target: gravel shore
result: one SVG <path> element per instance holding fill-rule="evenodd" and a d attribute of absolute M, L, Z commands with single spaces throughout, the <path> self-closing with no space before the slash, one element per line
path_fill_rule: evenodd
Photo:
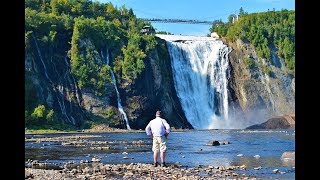
<path fill-rule="evenodd" d="M 232 166 L 228 167 L 220 166 L 201 166 L 194 168 L 183 167 L 176 164 L 168 165 L 168 167 L 155 167 L 151 164 L 140 163 L 122 164 L 110 164 L 94 163 L 89 166 L 66 167 L 60 170 L 49 170 L 43 169 L 25 168 L 25 179 L 51 179 L 77 179 L 81 180 L 94 179 L 158 179 L 258 179 L 252 176 L 237 173 L 235 170 L 244 170 L 247 168 L 244 166 Z"/>

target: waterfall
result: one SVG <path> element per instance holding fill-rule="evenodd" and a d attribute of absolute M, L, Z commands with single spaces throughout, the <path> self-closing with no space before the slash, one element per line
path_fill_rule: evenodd
<path fill-rule="evenodd" d="M 120 96 L 116 83 L 116 79 L 113 72 L 111 68 L 110 67 L 110 72 L 114 86 L 116 91 L 117 97 L 117 101 L 118 109 L 122 116 L 125 121 L 127 129 L 131 130 L 128 119 L 126 113 L 125 113 L 121 103 L 121 99 Z M 108 48 L 106 51 L 106 55 L 105 59 L 107 66 L 109 63 L 109 57 Z M 103 54 L 101 50 L 101 55 L 103 59 Z"/>
<path fill-rule="evenodd" d="M 79 94 L 79 92 L 75 79 L 71 73 L 71 69 L 69 63 L 67 61 L 67 55 L 64 59 L 66 66 L 67 67 L 73 82 L 75 89 L 76 99 L 79 106 L 81 110 L 82 111 L 80 99 Z"/>
<path fill-rule="evenodd" d="M 56 88 L 53 82 L 49 77 L 47 71 L 47 69 L 42 57 L 41 52 L 36 39 L 32 33 L 32 36 L 35 43 L 36 47 L 39 57 L 40 60 L 43 66 L 45 75 L 48 80 L 52 86 L 55 92 L 56 92 Z M 58 86 L 58 88 L 61 93 L 59 95 L 61 98 L 62 99 L 61 103 L 58 96 L 57 98 L 60 109 L 62 113 L 67 119 L 68 121 L 73 123 L 74 125 L 75 123 L 75 122 L 70 120 L 70 118 L 68 117 L 64 103 L 63 91 L 63 87 L 62 86 L 62 91 L 60 91 L 60 86 Z"/>
<path fill-rule="evenodd" d="M 47 79 L 48 79 L 51 84 L 53 84 L 52 80 L 49 78 L 47 71 L 47 69 L 42 57 L 41 52 L 38 45 L 37 41 L 33 34 L 32 35 L 33 39 L 35 43 L 39 57 L 40 60 L 43 66 L 45 75 Z"/>
<path fill-rule="evenodd" d="M 229 75 L 229 67 L 228 54 L 232 51 L 223 42 L 214 38 L 208 37 L 182 36 L 170 35 L 156 35 L 160 38 L 166 40 L 168 49 L 170 56 L 173 75 L 174 85 L 183 110 L 189 123 L 196 129 L 230 128 L 229 123 L 230 124 L 228 98 L 228 91 L 227 87 Z"/>

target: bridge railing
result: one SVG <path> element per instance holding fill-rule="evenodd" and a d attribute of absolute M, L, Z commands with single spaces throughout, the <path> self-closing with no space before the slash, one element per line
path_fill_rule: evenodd
<path fill-rule="evenodd" d="M 153 22 L 168 23 L 178 23 L 195 24 L 206 24 L 211 25 L 216 21 L 208 21 L 198 20 L 182 19 L 168 19 L 152 18 L 138 18 L 145 21 Z"/>

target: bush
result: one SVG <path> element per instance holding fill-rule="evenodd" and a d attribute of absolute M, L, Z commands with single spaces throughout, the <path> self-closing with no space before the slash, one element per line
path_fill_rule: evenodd
<path fill-rule="evenodd" d="M 263 70 L 265 74 L 266 73 L 269 77 L 271 75 L 271 71 L 267 66 L 263 66 Z"/>
<path fill-rule="evenodd" d="M 249 58 L 245 58 L 244 61 L 246 65 L 250 68 L 252 68 L 254 66 L 254 62 L 253 59 Z"/>

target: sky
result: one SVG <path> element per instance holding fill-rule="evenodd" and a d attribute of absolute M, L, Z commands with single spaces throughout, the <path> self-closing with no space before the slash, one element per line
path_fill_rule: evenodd
<path fill-rule="evenodd" d="M 242 7 L 244 11 L 249 13 L 262 12 L 275 9 L 276 10 L 286 9 L 291 10 L 295 10 L 295 0 L 156 0 L 95 0 L 104 3 L 110 2 L 118 8 L 124 5 L 128 9 L 132 8 L 132 9 L 137 18 L 150 18 L 173 19 L 184 19 L 212 21 L 221 19 L 223 22 L 227 22 L 229 14 L 239 14 L 239 9 Z M 166 23 L 161 23 L 151 22 L 152 26 L 158 31 L 164 31 L 180 35 L 206 36 L 209 32 L 211 25 L 199 24 Z"/>

